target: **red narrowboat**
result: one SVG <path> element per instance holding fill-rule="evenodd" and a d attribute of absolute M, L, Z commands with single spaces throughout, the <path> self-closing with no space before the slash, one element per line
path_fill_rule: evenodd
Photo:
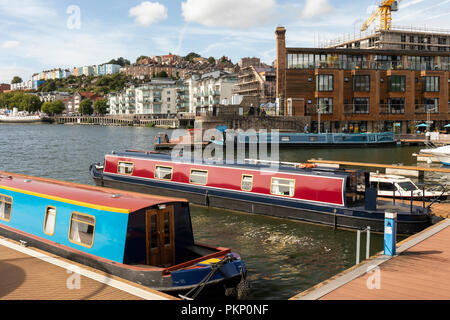
<path fill-rule="evenodd" d="M 158 194 L 168 196 L 178 196 L 189 199 L 191 203 L 207 206 L 299 220 L 344 228 L 363 229 L 369 226 L 375 231 L 382 232 L 384 228 L 384 212 L 389 209 L 398 212 L 398 233 L 407 234 L 415 233 L 430 225 L 430 211 L 428 207 L 407 206 L 399 203 L 377 200 L 377 190 L 370 187 L 370 172 L 339 169 L 313 168 L 308 165 L 285 163 L 273 163 L 250 160 L 242 164 L 237 163 L 228 164 L 218 160 L 196 162 L 189 158 L 179 156 L 174 158 L 169 154 L 128 150 L 122 153 L 113 153 L 105 156 L 104 164 L 92 164 L 90 170 L 91 174 L 97 185 Z"/>

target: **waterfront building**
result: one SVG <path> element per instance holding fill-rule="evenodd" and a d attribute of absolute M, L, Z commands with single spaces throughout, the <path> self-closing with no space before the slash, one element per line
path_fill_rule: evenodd
<path fill-rule="evenodd" d="M 58 92 L 54 91 L 56 92 L 39 92 L 35 94 L 40 98 L 41 102 L 52 102 L 58 100 L 63 102 L 72 96 L 69 92 Z"/>
<path fill-rule="evenodd" d="M 251 96 L 258 97 L 260 104 L 265 103 L 275 103 L 276 74 L 275 69 L 271 68 L 267 68 L 257 67 L 252 65 L 245 67 L 241 68 L 239 75 L 239 82 L 234 86 L 233 92 L 238 95 L 247 96 Z"/>
<path fill-rule="evenodd" d="M 449 122 L 450 51 L 406 49 L 402 50 L 391 49 L 331 48 L 294 48 L 286 47 L 286 29 L 279 26 L 276 30 L 277 42 L 277 76 L 276 95 L 282 114 L 293 116 L 311 116 L 313 131 L 320 121 L 322 131 L 337 132 L 391 131 L 395 128 L 403 133 L 415 132 L 417 123 L 428 121 L 432 130 L 441 128 Z"/>
<path fill-rule="evenodd" d="M 95 70 L 97 75 L 100 76 L 107 75 L 111 75 L 119 72 L 121 67 L 120 65 L 112 64 L 101 64 L 103 65 L 96 66 Z"/>
<path fill-rule="evenodd" d="M 79 111 L 79 107 L 81 102 L 86 99 L 90 99 L 94 104 L 97 100 L 104 98 L 103 97 L 99 95 L 92 92 L 76 92 L 76 93 L 71 96 L 72 97 L 66 98 L 69 100 L 62 101 L 65 103 L 66 107 L 66 111 L 69 113 L 73 113 L 77 114 Z"/>
<path fill-rule="evenodd" d="M 363 49 L 400 50 L 435 51 L 442 52 L 446 52 L 450 51 L 450 30 L 426 28 L 427 27 L 409 27 L 393 26 L 388 30 L 384 30 L 380 28 L 364 32 L 346 36 L 323 43 L 325 48 L 339 48 L 346 49 L 350 48 Z"/>
<path fill-rule="evenodd" d="M 196 109 L 208 107 L 212 108 L 214 105 L 227 104 L 231 101 L 233 94 L 233 87 L 238 83 L 239 79 L 237 74 L 225 72 L 226 71 L 215 71 L 210 73 L 200 74 L 192 74 L 190 79 L 186 80 L 186 84 L 189 88 L 190 104 L 189 113 L 196 113 Z"/>
<path fill-rule="evenodd" d="M 188 90 L 183 81 L 177 81 L 169 79 L 155 79 L 144 85 L 137 87 L 132 86 L 119 93 L 113 93 L 108 96 L 109 108 L 109 114 L 115 114 L 164 115 L 174 115 L 187 110 L 188 106 Z"/>

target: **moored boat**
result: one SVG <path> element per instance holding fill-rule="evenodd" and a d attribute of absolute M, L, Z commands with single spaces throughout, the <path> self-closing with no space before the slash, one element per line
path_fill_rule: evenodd
<path fill-rule="evenodd" d="M 337 147 L 380 146 L 391 146 L 396 144 L 395 136 L 393 132 L 373 133 L 361 133 L 357 134 L 345 133 L 323 133 L 319 134 L 305 133 L 291 133 L 281 132 L 276 134 L 270 133 L 241 133 L 237 134 L 237 142 L 241 144 L 251 145 L 257 143 L 265 143 L 269 144 L 276 143 L 281 147 L 315 147 L 330 146 Z"/>
<path fill-rule="evenodd" d="M 246 266 L 237 254 L 226 248 L 216 247 L 195 243 L 191 223 L 188 200 L 157 196 L 153 196 L 123 191 L 76 184 L 10 173 L 0 172 L 0 235 L 19 241 L 77 262 L 172 295 L 181 295 L 188 298 L 239 296 L 245 289 Z"/>
<path fill-rule="evenodd" d="M 443 186 L 437 190 L 427 190 L 423 188 L 421 189 L 410 179 L 402 176 L 381 174 L 377 173 L 371 173 L 370 177 L 371 187 L 378 189 L 378 196 L 381 197 L 395 198 L 400 199 L 422 201 L 446 200 L 448 196 L 448 193 Z"/>
<path fill-rule="evenodd" d="M 279 163 L 275 170 L 271 164 L 256 160 L 248 161 L 244 164 L 225 164 L 218 160 L 195 162 L 181 157 L 173 158 L 169 155 L 150 152 L 130 152 L 106 154 L 104 164 L 91 164 L 91 174 L 97 185 L 165 195 L 175 195 L 184 197 L 196 204 L 316 223 L 345 228 L 362 229 L 370 226 L 372 230 L 382 232 L 384 228 L 384 214 L 386 210 L 394 210 L 398 213 L 399 233 L 408 234 L 416 233 L 430 225 L 430 209 L 426 207 L 409 206 L 389 201 L 377 200 L 377 189 L 370 186 L 370 172 L 339 169 L 314 168 L 306 164 Z"/>

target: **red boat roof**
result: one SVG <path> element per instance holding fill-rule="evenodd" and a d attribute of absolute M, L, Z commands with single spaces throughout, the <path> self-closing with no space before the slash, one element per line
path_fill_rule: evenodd
<path fill-rule="evenodd" d="M 143 194 L 119 190 L 79 184 L 61 181 L 5 172 L 0 172 L 0 189 L 8 190 L 36 196 L 49 199 L 73 204 L 96 209 L 124 213 L 131 213 L 141 209 L 161 204 L 172 202 L 189 202 L 184 199 L 173 198 Z"/>

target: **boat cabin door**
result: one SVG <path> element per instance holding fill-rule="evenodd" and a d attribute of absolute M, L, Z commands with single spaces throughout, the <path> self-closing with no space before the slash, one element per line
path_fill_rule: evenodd
<path fill-rule="evenodd" d="M 146 264 L 148 265 L 162 267 L 168 267 L 175 264 L 175 248 L 174 225 L 174 210 L 173 206 L 169 206 L 156 210 L 146 210 Z"/>

